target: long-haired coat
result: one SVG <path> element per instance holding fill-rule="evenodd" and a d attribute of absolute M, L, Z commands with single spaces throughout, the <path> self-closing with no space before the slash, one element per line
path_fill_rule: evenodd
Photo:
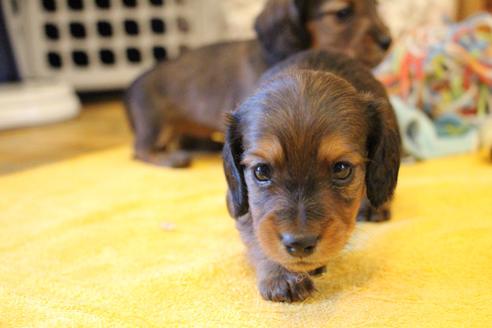
<path fill-rule="evenodd" d="M 310 275 L 321 271 L 331 258 L 345 246 L 354 228 L 359 210 L 366 199 L 376 210 L 390 200 L 396 185 L 400 162 L 400 138 L 395 117 L 384 88 L 365 67 L 348 58 L 319 51 L 310 50 L 294 56 L 268 72 L 259 87 L 228 119 L 224 149 L 224 169 L 228 186 L 227 201 L 229 212 L 237 221 L 237 226 L 248 249 L 250 259 L 256 270 L 260 294 L 267 300 L 291 302 L 303 300 L 315 290 Z"/>
<path fill-rule="evenodd" d="M 296 53 L 309 48 L 315 48 L 341 52 L 357 58 L 369 66 L 373 66 L 380 62 L 391 43 L 388 30 L 378 15 L 375 0 L 269 0 L 254 24 L 259 39 L 254 40 L 222 43 L 204 47 L 184 54 L 176 60 L 161 63 L 138 78 L 127 91 L 126 102 L 127 113 L 135 135 L 134 151 L 136 158 L 153 164 L 174 167 L 184 167 L 190 164 L 190 154 L 183 150 L 190 140 L 209 139 L 217 132 L 223 131 L 223 115 L 246 97 L 254 88 L 263 72 L 276 63 Z"/>

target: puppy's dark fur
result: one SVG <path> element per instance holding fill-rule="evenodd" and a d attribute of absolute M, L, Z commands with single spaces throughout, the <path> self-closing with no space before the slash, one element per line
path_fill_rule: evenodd
<path fill-rule="evenodd" d="M 266 69 L 289 56 L 308 48 L 328 49 L 342 52 L 359 59 L 370 66 L 374 66 L 381 61 L 391 42 L 388 30 L 377 15 L 375 0 L 269 0 L 256 21 L 257 40 L 223 43 L 205 47 L 186 53 L 176 60 L 162 63 L 139 77 L 128 90 L 126 97 L 127 113 L 135 134 L 135 158 L 154 164 L 175 167 L 184 167 L 190 164 L 190 155 L 182 150 L 184 138 L 211 138 L 214 133 L 223 130 L 223 114 L 235 106 L 253 90 L 259 78 Z"/>
<path fill-rule="evenodd" d="M 309 273 L 319 272 L 333 256 L 345 246 L 356 222 L 356 217 L 362 202 L 367 199 L 375 209 L 390 201 L 396 185 L 400 162 L 400 138 L 394 114 L 384 89 L 364 66 L 343 56 L 311 50 L 294 56 L 267 72 L 260 87 L 229 117 L 226 132 L 226 141 L 223 152 L 225 173 L 228 185 L 227 203 L 230 214 L 237 219 L 237 225 L 257 274 L 260 293 L 266 300 L 292 302 L 304 300 L 315 290 Z M 298 240 L 309 238 L 316 241 L 306 254 L 293 256 L 284 240 L 284 236 Z M 254 175 L 258 167 L 267 165 L 271 176 L 267 182 L 258 180 Z M 340 163 L 351 168 L 347 177 L 341 180 L 337 173 Z"/>

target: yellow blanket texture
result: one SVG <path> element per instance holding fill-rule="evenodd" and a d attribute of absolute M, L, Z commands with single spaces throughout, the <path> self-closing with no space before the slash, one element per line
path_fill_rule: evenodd
<path fill-rule="evenodd" d="M 492 164 L 479 154 L 432 161 L 403 167 L 394 205 L 394 218 L 391 222 L 376 224 L 360 224 L 349 247 L 329 265 L 327 274 L 315 280 L 318 291 L 309 301 L 298 304 L 278 304 L 262 300 L 256 289 L 254 273 L 247 263 L 242 245 L 232 219 L 228 217 L 224 201 L 225 187 L 220 158 L 201 158 L 190 170 L 172 170 L 153 167 L 133 161 L 127 148 L 118 148 L 10 175 L 0 177 L 0 327 L 294 327 L 492 327 Z"/>

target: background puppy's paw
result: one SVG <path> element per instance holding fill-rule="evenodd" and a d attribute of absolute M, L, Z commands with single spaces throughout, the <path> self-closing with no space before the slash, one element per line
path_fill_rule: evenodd
<path fill-rule="evenodd" d="M 387 221 L 391 219 L 391 210 L 389 202 L 384 204 L 378 208 L 373 207 L 368 200 L 364 200 L 362 204 L 357 215 L 357 221 L 362 222 L 382 222 Z"/>
<path fill-rule="evenodd" d="M 135 158 L 136 158 L 148 163 L 159 166 L 175 168 L 186 168 L 190 166 L 192 161 L 191 154 L 187 152 L 183 151 L 175 151 L 173 152 L 160 152 L 140 153 L 136 153 Z"/>
<path fill-rule="evenodd" d="M 174 151 L 176 152 L 165 153 L 159 154 L 156 158 L 157 164 L 169 167 L 176 168 L 185 168 L 191 166 L 191 154 L 184 151 Z"/>
<path fill-rule="evenodd" d="M 260 293 L 264 299 L 276 302 L 294 302 L 303 301 L 315 291 L 314 285 L 311 279 L 307 275 L 298 273 L 286 272 L 267 277 L 259 282 L 259 287 Z"/>

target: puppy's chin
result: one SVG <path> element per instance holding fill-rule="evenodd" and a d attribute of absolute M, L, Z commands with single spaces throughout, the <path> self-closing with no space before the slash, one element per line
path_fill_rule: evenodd
<path fill-rule="evenodd" d="M 276 262 L 288 270 L 294 272 L 310 272 L 314 271 L 319 268 L 325 266 L 338 256 L 347 243 L 345 242 L 337 245 L 331 245 L 329 246 L 325 245 L 325 249 L 321 249 L 310 256 L 303 258 L 298 259 L 288 256 L 288 260 L 276 261 Z"/>
<path fill-rule="evenodd" d="M 277 263 L 279 264 L 291 272 L 306 273 L 314 271 L 326 265 L 328 263 L 319 263 L 300 260 L 297 262 Z"/>
<path fill-rule="evenodd" d="M 345 55 L 347 55 L 353 59 L 357 60 L 369 68 L 374 68 L 378 66 L 385 58 L 387 53 L 381 50 L 380 48 L 373 44 L 369 44 L 367 48 L 363 49 L 350 49 L 344 52 Z"/>
<path fill-rule="evenodd" d="M 355 59 L 357 59 L 368 67 L 370 68 L 374 68 L 380 64 L 385 58 L 388 54 L 388 51 L 381 49 L 381 47 L 371 40 L 372 41 L 367 41 L 362 43 L 363 47 L 358 47 L 357 52 Z"/>
<path fill-rule="evenodd" d="M 374 68 L 378 66 L 384 59 L 386 55 L 387 54 L 380 51 L 374 51 L 376 52 L 372 52 L 367 56 L 363 56 L 359 57 L 359 60 L 365 65 L 370 68 Z"/>

